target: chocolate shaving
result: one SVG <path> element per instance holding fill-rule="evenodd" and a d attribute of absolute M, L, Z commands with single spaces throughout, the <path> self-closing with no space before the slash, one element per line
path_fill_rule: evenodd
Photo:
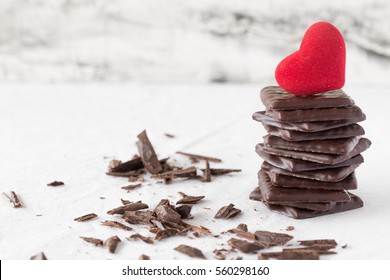
<path fill-rule="evenodd" d="M 328 246 L 324 246 L 322 247 L 319 245 L 314 245 L 312 246 L 296 248 L 284 248 L 283 251 L 315 251 L 320 255 L 325 255 L 336 254 L 336 252 L 328 250 L 333 249 Z"/>
<path fill-rule="evenodd" d="M 158 159 L 154 149 L 148 138 L 146 131 L 144 129 L 138 136 L 139 141 L 137 141 L 138 150 L 143 164 L 146 169 L 152 174 L 156 174 L 160 173 L 163 169 Z"/>
<path fill-rule="evenodd" d="M 143 183 L 139 183 L 139 184 L 132 185 L 122 186 L 121 188 L 128 191 L 135 189 L 143 185 L 141 184 Z"/>
<path fill-rule="evenodd" d="M 41 252 L 31 257 L 30 260 L 47 260 L 47 258 L 43 252 Z"/>
<path fill-rule="evenodd" d="M 293 239 L 293 236 L 287 234 L 277 233 L 265 231 L 257 231 L 254 233 L 257 241 L 263 245 L 265 247 L 270 247 L 274 246 L 283 245 L 285 244 L 292 239 Z"/>
<path fill-rule="evenodd" d="M 52 186 L 53 187 L 65 185 L 64 184 L 62 181 L 54 181 L 49 183 L 48 182 L 47 186 Z"/>
<path fill-rule="evenodd" d="M 264 248 L 262 245 L 255 242 L 249 242 L 244 240 L 233 238 L 232 238 L 227 241 L 229 245 L 238 250 L 244 253 L 253 253 Z"/>
<path fill-rule="evenodd" d="M 103 222 L 101 222 L 101 225 L 105 226 L 114 227 L 129 231 L 133 229 L 132 228 L 121 223 L 117 221 L 111 221 L 107 220 Z"/>
<path fill-rule="evenodd" d="M 145 243 L 152 244 L 154 243 L 153 239 L 150 237 L 146 237 L 138 233 L 131 235 L 130 237 L 126 238 L 128 240 L 139 239 L 145 242 Z"/>
<path fill-rule="evenodd" d="M 152 177 L 154 178 L 163 179 L 185 178 L 195 178 L 197 175 L 197 171 L 195 167 L 191 166 L 191 167 L 179 170 L 174 170 L 158 174 L 154 174 Z"/>
<path fill-rule="evenodd" d="M 184 197 L 177 201 L 176 204 L 196 204 L 196 203 L 206 197 L 204 196 L 184 196 Z"/>
<path fill-rule="evenodd" d="M 164 133 L 165 136 L 169 138 L 174 138 L 175 136 L 175 135 L 168 133 Z"/>
<path fill-rule="evenodd" d="M 91 243 L 95 245 L 96 246 L 103 246 L 103 241 L 100 239 L 89 237 L 84 237 L 80 236 L 80 238 L 89 243 Z"/>
<path fill-rule="evenodd" d="M 127 211 L 135 211 L 145 209 L 149 208 L 148 207 L 148 205 L 144 203 L 140 202 L 133 202 L 135 203 L 130 203 L 113 209 L 107 212 L 107 214 L 111 215 L 118 214 L 123 214 Z"/>
<path fill-rule="evenodd" d="M 344 249 L 347 248 L 348 246 L 348 244 L 347 243 L 343 245 L 340 247 Z"/>
<path fill-rule="evenodd" d="M 3 194 L 9 201 L 14 208 L 20 208 L 24 207 L 20 199 L 17 194 L 13 191 L 10 191 L 10 195 L 11 194 L 9 197 L 6 193 L 3 192 Z"/>
<path fill-rule="evenodd" d="M 219 169 L 211 168 L 210 170 L 210 174 L 214 176 L 224 175 L 227 174 L 235 172 L 241 172 L 241 169 Z M 202 172 L 205 172 L 205 169 L 201 169 Z"/>
<path fill-rule="evenodd" d="M 192 207 L 193 206 L 187 205 L 182 205 L 180 206 L 175 208 L 175 210 L 181 217 L 181 219 L 193 218 L 192 217 L 190 214 Z"/>
<path fill-rule="evenodd" d="M 91 214 L 88 214 L 75 218 L 74 221 L 81 222 L 93 219 L 94 218 L 95 218 L 99 216 L 94 213 L 89 213 Z"/>
<path fill-rule="evenodd" d="M 142 254 L 143 255 L 140 255 L 138 259 L 141 260 L 150 260 L 150 257 L 146 255 Z"/>
<path fill-rule="evenodd" d="M 107 244 L 109 252 L 111 253 L 115 253 L 116 250 L 118 245 L 121 241 L 118 236 L 113 236 L 109 238 L 105 241 L 105 244 Z"/>
<path fill-rule="evenodd" d="M 175 250 L 190 257 L 200 258 L 202 259 L 206 259 L 206 258 L 202 252 L 202 251 L 196 248 L 190 246 L 184 245 L 180 245 L 173 250 Z"/>
<path fill-rule="evenodd" d="M 333 239 L 320 239 L 318 240 L 307 240 L 297 241 L 301 244 L 300 245 L 306 246 L 321 245 L 332 246 L 332 248 L 335 248 L 337 246 L 337 242 Z"/>
<path fill-rule="evenodd" d="M 262 253 L 259 257 L 260 259 L 264 259 L 275 258 L 279 260 L 319 260 L 319 256 L 318 252 L 310 250 L 299 250 L 295 251 L 291 250 L 292 251 L 274 252 L 266 253 Z"/>
<path fill-rule="evenodd" d="M 211 182 L 211 172 L 209 162 L 210 161 L 206 160 L 206 164 L 205 169 L 203 173 L 203 181 L 206 182 Z"/>
<path fill-rule="evenodd" d="M 222 162 L 222 160 L 218 158 L 210 157 L 201 155 L 186 153 L 178 151 L 178 152 L 175 153 L 190 157 L 191 158 L 195 158 L 199 160 L 204 160 L 212 162 L 218 162 L 216 163 Z"/>
<path fill-rule="evenodd" d="M 150 222 L 152 218 L 152 212 L 150 211 L 145 211 L 147 212 L 141 211 L 126 211 L 122 217 L 126 220 L 125 221 L 131 224 L 151 224 Z"/>
<path fill-rule="evenodd" d="M 153 211 L 159 221 L 165 223 L 171 223 L 179 225 L 181 224 L 181 215 L 174 210 L 167 199 L 164 199 L 160 201 L 160 202 Z"/>
<path fill-rule="evenodd" d="M 187 226 L 193 231 L 198 233 L 202 235 L 213 236 L 214 236 L 209 229 L 203 226 L 198 227 L 198 226 L 187 224 L 185 225 Z"/>
<path fill-rule="evenodd" d="M 225 206 L 224 206 L 218 210 L 218 211 L 214 217 L 215 218 L 217 219 L 222 218 L 228 219 L 236 216 L 242 211 L 234 207 L 234 204 L 230 203 L 229 205 Z"/>
<path fill-rule="evenodd" d="M 140 157 L 138 155 L 137 157 L 131 160 L 127 161 L 123 163 L 122 162 L 118 160 L 114 160 L 110 162 L 109 167 L 109 172 L 115 172 L 124 173 L 126 172 L 138 170 L 143 168 L 144 166 Z"/>

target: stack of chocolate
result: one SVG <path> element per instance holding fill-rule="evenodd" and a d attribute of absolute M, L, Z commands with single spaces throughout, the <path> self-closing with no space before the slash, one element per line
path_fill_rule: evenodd
<path fill-rule="evenodd" d="M 349 191 L 357 188 L 357 182 L 354 170 L 364 161 L 361 153 L 370 147 L 371 143 L 368 139 L 361 137 L 365 133 L 363 128 L 357 123 L 365 120 L 365 115 L 352 99 L 341 90 L 337 90 L 308 96 L 297 96 L 288 93 L 276 86 L 270 86 L 261 90 L 261 99 L 267 110 L 253 114 L 253 119 L 262 123 L 268 133 L 264 138 L 264 142 L 256 145 L 256 151 L 264 160 L 258 175 L 259 185 L 250 195 L 250 199 L 263 201 L 268 208 L 297 219 L 303 219 L 355 209 L 363 206 L 362 200 Z"/>

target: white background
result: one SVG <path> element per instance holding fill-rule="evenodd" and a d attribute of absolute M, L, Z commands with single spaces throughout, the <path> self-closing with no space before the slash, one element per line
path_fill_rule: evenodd
<path fill-rule="evenodd" d="M 252 113 L 263 108 L 258 95 L 261 86 L 227 85 L 128 85 L 52 86 L 1 86 L 0 119 L 2 136 L 0 140 L 1 191 L 15 190 L 20 196 L 26 208 L 13 209 L 2 196 L 0 200 L 0 259 L 26 259 L 43 250 L 49 259 L 136 259 L 143 253 L 154 259 L 188 259 L 172 249 L 181 244 L 192 245 L 202 250 L 207 258 L 212 258 L 212 251 L 217 248 L 229 248 L 225 241 L 231 236 L 221 234 L 219 238 L 203 237 L 199 238 L 175 237 L 151 245 L 138 241 L 128 241 L 123 238 L 137 232 L 148 235 L 146 228 L 135 226 L 132 232 L 100 226 L 100 221 L 111 218 L 105 212 L 120 205 L 120 199 L 142 200 L 152 208 L 164 197 L 177 202 L 179 190 L 190 195 L 205 195 L 206 199 L 193 207 L 194 219 L 188 222 L 207 227 L 216 235 L 242 223 L 247 223 L 250 231 L 261 230 L 285 232 L 286 226 L 295 226 L 293 244 L 302 239 L 333 238 L 341 245 L 348 244 L 346 249 L 336 248 L 337 254 L 324 259 L 389 259 L 390 233 L 389 219 L 390 215 L 388 177 L 390 150 L 388 144 L 388 91 L 384 88 L 375 87 L 344 88 L 368 116 L 363 124 L 367 136 L 374 144 L 364 154 L 365 162 L 357 171 L 359 187 L 355 192 L 366 202 L 363 208 L 345 213 L 298 221 L 272 212 L 258 202 L 248 200 L 248 195 L 256 185 L 261 160 L 254 151 L 254 147 L 265 133 L 261 125 L 251 120 Z M 127 184 L 126 179 L 106 176 L 105 172 L 109 161 L 113 158 L 126 160 L 136 153 L 136 135 L 146 128 L 159 157 L 172 156 L 178 165 L 190 165 L 186 158 L 173 154 L 179 150 L 222 158 L 224 162 L 211 167 L 242 168 L 242 173 L 216 178 L 209 184 L 194 181 L 178 182 L 168 185 L 150 183 L 128 193 L 119 187 Z M 117 234 L 123 241 L 114 255 L 81 240 L 78 236 L 89 236 L 103 239 Z M 213 220 L 217 209 L 232 202 L 243 214 L 231 220 Z M 91 212 L 98 214 L 100 218 L 82 223 L 73 222 L 74 218 Z M 47 187 L 46 183 L 61 179 L 67 185 L 55 188 Z M 177 135 L 173 140 L 164 136 L 165 131 Z M 256 255 L 241 255 L 246 259 L 255 259 Z"/>

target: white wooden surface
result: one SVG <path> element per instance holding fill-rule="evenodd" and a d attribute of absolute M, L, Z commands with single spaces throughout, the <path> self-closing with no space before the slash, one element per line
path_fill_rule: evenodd
<path fill-rule="evenodd" d="M 257 94 L 263 85 L 244 86 L 240 85 L 130 85 L 121 85 L 48 86 L 40 85 L 20 86 L 0 85 L 0 167 L 0 192 L 15 190 L 20 196 L 26 208 L 13 209 L 3 196 L 0 200 L 0 259 L 26 259 L 43 250 L 49 259 L 136 259 L 143 253 L 154 259 L 184 259 L 188 258 L 172 250 L 179 244 L 191 245 L 202 249 L 207 258 L 212 258 L 212 251 L 217 248 L 229 248 L 225 241 L 231 236 L 222 234 L 219 238 L 202 238 L 174 237 L 151 245 L 138 241 L 128 241 L 124 238 L 136 232 L 147 235 L 146 228 L 135 226 L 132 232 L 100 226 L 100 221 L 112 218 L 105 213 L 120 204 L 120 199 L 141 200 L 153 207 L 164 197 L 176 202 L 179 190 L 191 195 L 206 195 L 206 199 L 193 207 L 194 218 L 191 223 L 207 227 L 216 234 L 234 227 L 240 223 L 247 223 L 250 231 L 261 230 L 284 232 L 287 226 L 294 225 L 294 239 L 335 238 L 340 245 L 349 244 L 346 249 L 337 248 L 338 254 L 323 259 L 390 259 L 390 228 L 389 147 L 388 142 L 389 96 L 386 88 L 345 88 L 367 115 L 368 119 L 363 125 L 373 145 L 364 155 L 366 161 L 357 171 L 359 189 L 354 192 L 363 198 L 365 206 L 359 210 L 307 220 L 294 220 L 271 212 L 258 202 L 250 201 L 248 195 L 255 185 L 261 160 L 254 151 L 255 144 L 261 141 L 264 130 L 259 124 L 251 120 L 252 113 L 263 108 Z M 105 175 L 108 162 L 113 158 L 127 160 L 136 152 L 136 135 L 145 128 L 160 157 L 169 156 L 178 164 L 189 165 L 187 158 L 173 154 L 178 150 L 223 158 L 223 162 L 212 167 L 242 168 L 242 173 L 216 178 L 209 184 L 193 181 L 176 183 L 169 185 L 150 183 L 129 193 L 119 188 L 127 183 L 124 178 L 114 178 Z M 78 236 L 90 236 L 104 239 L 117 234 L 123 241 L 114 255 L 81 240 Z M 213 216 L 220 207 L 232 202 L 243 214 L 231 220 L 214 220 Z M 99 218 L 83 223 L 73 222 L 74 218 L 91 212 L 98 214 Z M 54 180 L 63 180 L 67 185 L 51 189 L 45 185 Z M 164 136 L 165 132 L 175 134 L 175 138 L 171 139 Z M 255 259 L 256 255 L 241 255 L 246 259 Z"/>

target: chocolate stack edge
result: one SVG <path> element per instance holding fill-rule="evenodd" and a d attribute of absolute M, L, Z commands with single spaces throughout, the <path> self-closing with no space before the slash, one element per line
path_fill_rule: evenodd
<path fill-rule="evenodd" d="M 261 201 L 270 209 L 279 213 L 298 219 L 309 218 L 356 209 L 363 206 L 363 201 L 357 196 L 349 192 L 357 188 L 355 169 L 365 161 L 361 153 L 370 148 L 371 142 L 366 138 L 362 137 L 365 133 L 364 129 L 358 123 L 365 120 L 366 116 L 350 97 L 341 90 L 337 90 L 308 96 L 296 96 L 288 93 L 275 85 L 262 89 L 260 97 L 267 110 L 254 113 L 253 119 L 262 123 L 268 133 L 264 138 L 264 141 L 256 146 L 256 151 L 264 160 L 258 175 L 258 185 L 250 195 L 250 199 Z"/>

